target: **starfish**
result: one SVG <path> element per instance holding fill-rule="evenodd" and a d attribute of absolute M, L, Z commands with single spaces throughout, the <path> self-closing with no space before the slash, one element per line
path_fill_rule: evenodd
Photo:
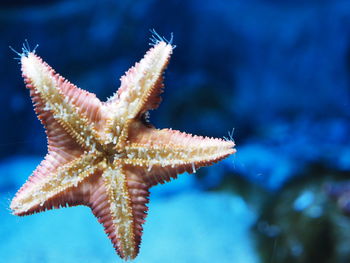
<path fill-rule="evenodd" d="M 24 47 L 19 57 L 24 80 L 39 119 L 46 129 L 48 152 L 46 156 L 12 200 L 10 207 L 14 215 L 23 216 L 55 208 L 80 205 L 88 206 L 101 224 L 120 257 L 126 260 L 134 259 L 138 254 L 143 229 L 142 225 L 145 221 L 150 187 L 167 182 L 184 172 L 192 173 L 202 166 L 208 166 L 226 157 L 235 152 L 233 141 L 197 136 L 170 129 L 156 129 L 148 121 L 148 111 L 157 108 L 161 100 L 160 95 L 163 88 L 163 74 L 174 48 L 171 42 L 155 35 L 152 46 L 141 61 L 127 71 L 121 79 L 121 85 L 117 92 L 105 102 L 101 102 L 95 95 L 73 85 L 58 74 L 35 53 L 35 49 L 31 51 Z"/>

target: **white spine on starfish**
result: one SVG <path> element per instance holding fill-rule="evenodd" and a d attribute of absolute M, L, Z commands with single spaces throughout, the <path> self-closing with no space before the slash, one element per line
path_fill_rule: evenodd
<path fill-rule="evenodd" d="M 232 149 L 227 147 L 227 145 L 218 143 L 215 145 L 208 143 L 208 145 L 203 145 L 199 144 L 191 147 L 187 144 L 186 148 L 172 145 L 169 145 L 161 147 L 157 145 L 152 146 L 148 145 L 144 146 L 145 145 L 133 144 L 124 148 L 129 159 L 122 160 L 127 164 L 131 164 L 136 163 L 142 166 L 148 166 L 148 170 L 151 170 L 152 166 L 157 165 L 164 167 L 185 164 L 193 164 L 208 160 L 209 159 L 214 159 L 218 158 L 227 152 L 229 155 L 232 151 Z M 195 169 L 192 170 L 195 172 Z"/>
<path fill-rule="evenodd" d="M 98 169 L 98 165 L 92 165 L 91 162 L 93 161 L 91 156 L 87 155 L 88 156 L 84 155 L 79 158 L 65 165 L 58 169 L 56 173 L 46 177 L 36 184 L 32 184 L 28 187 L 22 190 L 20 196 L 14 198 L 11 204 L 11 208 L 15 213 L 19 214 L 24 213 L 38 205 L 42 206 L 46 201 L 53 197 L 57 194 L 71 187 L 75 187 L 81 182 L 88 176 L 92 174 Z M 81 169 L 82 166 L 85 169 Z"/>
<path fill-rule="evenodd" d="M 145 106 L 150 95 L 155 87 L 155 85 L 161 76 L 172 52 L 172 46 L 164 42 L 159 42 L 156 46 L 149 51 L 142 60 L 129 70 L 121 79 L 121 86 L 120 90 L 124 90 L 119 94 L 115 94 L 111 99 L 110 97 L 109 102 L 113 101 L 113 103 L 107 103 L 108 106 L 114 114 L 112 123 L 110 121 L 110 130 L 114 135 L 113 142 L 121 139 L 125 141 L 128 127 L 128 121 L 136 117 Z M 116 127 L 121 127 L 117 131 Z"/>
<path fill-rule="evenodd" d="M 34 88 L 44 102 L 44 109 L 52 111 L 54 117 L 72 136 L 76 138 L 80 145 L 87 148 L 96 143 L 97 134 L 93 124 L 88 122 L 87 118 L 78 112 L 78 109 L 61 94 L 57 80 L 33 53 L 29 53 L 28 56 L 23 56 L 21 59 L 24 75 L 32 81 Z"/>
<path fill-rule="evenodd" d="M 111 202 L 110 204 L 110 208 L 112 216 L 116 229 L 119 240 L 119 246 L 123 254 L 126 255 L 127 259 L 131 259 L 135 253 L 135 247 L 133 227 L 133 219 L 132 212 L 130 206 L 130 202 L 131 202 L 126 184 L 126 178 L 125 174 L 123 174 L 121 166 L 114 168 L 116 169 L 108 168 L 106 169 L 103 175 L 107 186 Z"/>

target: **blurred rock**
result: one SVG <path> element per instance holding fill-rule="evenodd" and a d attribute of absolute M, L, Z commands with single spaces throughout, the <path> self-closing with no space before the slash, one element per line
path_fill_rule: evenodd
<path fill-rule="evenodd" d="M 336 200 L 339 207 L 346 215 L 350 216 L 350 182 L 348 181 L 331 181 L 333 182 L 328 182 L 324 187 L 326 192 L 332 199 Z"/>
<path fill-rule="evenodd" d="M 263 207 L 263 212 L 256 225 L 256 231 L 258 238 L 258 245 L 262 258 L 263 262 L 288 263 L 300 263 L 317 262 L 322 263 L 337 262 L 342 263 L 349 262 L 350 258 L 350 249 L 348 245 L 350 241 L 350 220 L 337 208 L 335 204 L 328 196 L 324 188 L 324 182 L 330 179 L 314 179 L 312 180 L 300 180 L 291 185 L 287 186 L 281 193 L 272 195 L 269 202 Z"/>

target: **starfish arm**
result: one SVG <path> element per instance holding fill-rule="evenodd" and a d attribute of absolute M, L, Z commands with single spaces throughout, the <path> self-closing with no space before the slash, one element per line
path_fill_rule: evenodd
<path fill-rule="evenodd" d="M 55 75 L 58 80 L 58 87 L 68 103 L 74 105 L 80 116 L 82 116 L 88 120 L 88 123 L 94 125 L 93 127 L 97 129 L 97 130 L 101 129 L 104 123 L 105 119 L 102 115 L 103 115 L 102 109 L 103 109 L 101 101 L 96 97 L 96 95 L 85 90 L 79 88 L 62 77 L 57 74 Z"/>
<path fill-rule="evenodd" d="M 103 225 L 107 234 L 111 240 L 116 250 L 121 257 L 127 260 L 135 258 L 138 253 L 141 239 L 142 229 L 142 224 L 146 215 L 148 196 L 148 186 L 141 177 L 140 179 L 131 167 L 118 165 L 113 168 L 107 166 L 103 174 L 103 183 L 90 202 L 92 210 L 95 215 Z"/>
<path fill-rule="evenodd" d="M 94 147 L 98 141 L 98 137 L 95 126 L 95 122 L 99 125 L 101 118 L 100 108 L 101 104 L 99 100 L 94 95 L 79 89 L 72 85 L 59 75 L 48 65 L 40 58 L 33 53 L 28 53 L 26 57 L 24 54 L 21 58 L 22 69 L 22 73 L 27 87 L 30 91 L 31 96 L 35 106 L 35 110 L 41 120 L 48 130 L 50 127 L 50 122 L 46 120 L 51 117 L 60 125 L 78 144 L 84 148 L 89 149 Z"/>
<path fill-rule="evenodd" d="M 62 206 L 65 206 L 69 200 L 62 198 L 63 194 L 75 187 L 86 178 L 98 170 L 98 165 L 93 165 L 94 160 L 94 156 L 84 154 L 67 163 L 62 165 L 66 161 L 55 153 L 49 153 L 46 157 L 33 173 L 26 183 L 21 187 L 13 199 L 10 206 L 11 209 L 15 215 L 26 215 Z"/>
<path fill-rule="evenodd" d="M 149 110 L 157 108 L 161 100 L 160 94 L 161 94 L 163 86 L 163 73 L 169 61 L 173 48 L 171 45 L 161 41 L 148 51 L 142 60 L 133 67 L 129 69 L 121 79 L 121 86 L 116 94 L 111 98 L 107 102 L 108 107 L 112 109 L 111 112 L 116 112 L 110 125 L 110 129 L 115 137 L 119 137 L 119 140 L 122 144 L 126 139 L 129 122 L 134 118 L 141 115 Z"/>
<path fill-rule="evenodd" d="M 125 147 L 126 157 L 123 161 L 127 164 L 141 167 L 145 167 L 147 171 L 144 176 L 148 178 L 151 185 L 164 182 L 176 177 L 177 174 L 185 172 L 194 173 L 199 168 L 203 166 L 207 166 L 224 158 L 235 152 L 233 141 L 225 141 L 225 140 L 191 135 L 174 130 L 165 129 L 159 130 L 140 126 L 137 133 L 130 132 L 130 144 Z"/>
<path fill-rule="evenodd" d="M 141 240 L 143 227 L 142 226 L 145 221 L 147 215 L 148 207 L 146 206 L 149 201 L 149 188 L 150 186 L 144 179 L 140 174 L 138 169 L 134 167 L 130 166 L 124 166 L 124 170 L 126 174 L 127 178 L 127 185 L 130 198 L 131 202 L 130 202 L 133 219 L 133 225 L 135 249 L 135 254 L 134 252 L 135 258 L 138 253 Z"/>

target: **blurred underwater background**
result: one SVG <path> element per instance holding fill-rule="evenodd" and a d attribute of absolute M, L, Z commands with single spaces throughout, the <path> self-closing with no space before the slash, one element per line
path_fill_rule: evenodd
<path fill-rule="evenodd" d="M 34 113 L 28 90 L 24 86 L 16 55 L 7 46 L 20 50 L 25 38 L 33 46 L 39 44 L 36 52 L 59 73 L 78 86 L 94 93 L 103 102 L 118 89 L 120 76 L 137 61 L 141 59 L 149 47 L 150 28 L 168 38 L 173 31 L 176 47 L 165 75 L 165 88 L 160 107 L 150 114 L 151 122 L 158 128 L 171 128 L 195 134 L 213 137 L 233 137 L 237 145 L 237 153 L 213 166 L 200 169 L 196 174 L 183 174 L 176 180 L 152 189 L 148 213 L 139 255 L 134 262 L 161 262 L 310 263 L 350 262 L 350 2 L 346 0 L 191 0 L 187 1 L 133 0 L 76 0 L 18 1 L 2 0 L 0 4 L 0 75 L 1 79 L 0 114 L 0 262 L 121 262 L 100 225 L 87 207 L 77 207 L 50 211 L 26 217 L 12 216 L 9 209 L 10 200 L 46 154 L 46 139 L 44 130 Z"/>

